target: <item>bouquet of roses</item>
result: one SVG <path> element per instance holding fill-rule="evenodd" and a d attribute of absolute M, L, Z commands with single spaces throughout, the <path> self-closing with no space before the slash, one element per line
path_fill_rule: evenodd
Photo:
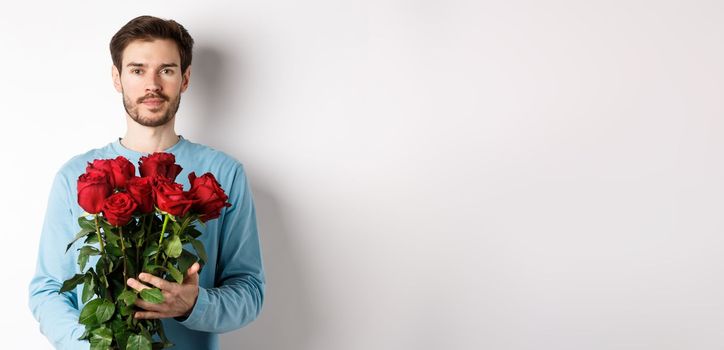
<path fill-rule="evenodd" d="M 86 172 L 78 178 L 78 203 L 85 212 L 78 220 L 81 229 L 67 247 L 66 253 L 76 241 L 84 238 L 84 244 L 79 250 L 78 263 L 81 272 L 63 283 L 60 293 L 72 290 L 83 283 L 82 300 L 85 305 L 80 313 L 79 322 L 87 328 L 81 339 L 90 341 L 91 349 L 157 349 L 174 345 L 166 338 L 160 319 L 138 319 L 133 317 L 137 298 L 156 304 L 164 302 L 164 295 L 159 288 L 145 288 L 139 292 L 128 287 L 125 281 L 143 272 L 177 283 L 184 282 L 184 272 L 199 259 L 203 265 L 207 258 L 203 244 L 197 239 L 202 233 L 194 226 L 219 217 L 222 209 L 230 206 L 227 196 L 213 175 L 208 173 L 198 177 L 193 172 L 189 174 L 190 188 L 187 192 L 175 180 L 182 169 L 175 161 L 175 155 L 168 153 L 155 153 L 139 158 L 139 176 L 135 176 L 135 166 L 123 156 L 112 159 L 97 159 L 87 165 Z M 95 266 L 85 269 L 91 256 L 98 256 Z M 194 249 L 197 256 L 183 247 L 189 243 Z M 153 337 L 156 333 L 162 341 L 154 342 Z"/>

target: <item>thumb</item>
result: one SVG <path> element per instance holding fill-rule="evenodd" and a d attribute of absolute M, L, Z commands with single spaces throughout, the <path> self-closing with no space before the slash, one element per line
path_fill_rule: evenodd
<path fill-rule="evenodd" d="M 200 265 L 197 261 L 187 270 L 186 275 L 186 277 L 183 283 L 198 284 L 198 280 L 199 278 L 198 273 L 200 269 Z"/>

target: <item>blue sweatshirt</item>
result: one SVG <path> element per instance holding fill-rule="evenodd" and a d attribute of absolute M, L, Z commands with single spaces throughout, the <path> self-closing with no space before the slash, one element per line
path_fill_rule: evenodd
<path fill-rule="evenodd" d="M 219 218 L 207 222 L 205 228 L 197 224 L 209 259 L 199 274 L 199 294 L 192 312 L 186 319 L 170 318 L 162 320 L 168 338 L 178 350 L 219 349 L 218 334 L 238 329 L 254 320 L 262 308 L 265 286 L 265 279 L 253 200 L 250 186 L 242 164 L 224 153 L 203 145 L 191 142 L 181 137 L 177 143 L 164 151 L 175 154 L 177 164 L 184 168 L 175 180 L 189 190 L 188 174 L 193 171 L 199 176 L 207 172 L 213 173 L 229 197 L 232 206 L 223 209 Z M 77 263 L 79 241 L 66 253 L 66 247 L 80 229 L 77 219 L 84 212 L 77 202 L 77 179 L 85 170 L 87 163 L 95 159 L 115 158 L 121 154 L 137 167 L 139 158 L 147 154 L 130 150 L 121 145 L 120 139 L 105 146 L 74 157 L 64 164 L 56 175 L 50 193 L 40 240 L 36 271 L 29 285 L 29 306 L 40 325 L 40 330 L 57 349 L 89 349 L 89 342 L 77 340 L 86 328 L 77 321 L 82 306 L 82 285 L 69 292 L 58 294 L 62 282 L 80 272 Z M 88 266 L 94 266 L 98 257 L 90 258 Z M 189 244 L 185 249 L 195 252 Z"/>

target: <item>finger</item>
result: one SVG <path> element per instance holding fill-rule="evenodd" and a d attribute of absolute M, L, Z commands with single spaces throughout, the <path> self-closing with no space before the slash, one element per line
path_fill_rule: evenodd
<path fill-rule="evenodd" d="M 152 285 L 162 290 L 169 290 L 173 288 L 174 288 L 173 284 L 165 280 L 155 276 L 148 273 L 142 273 L 139 275 L 139 279 Z"/>
<path fill-rule="evenodd" d="M 133 279 L 134 278 L 129 278 L 127 281 L 127 285 L 135 290 L 139 292 L 145 289 L 149 289 L 150 287 L 147 286 L 137 280 Z"/>
<path fill-rule="evenodd" d="M 198 273 L 200 269 L 200 265 L 197 261 L 187 270 L 186 274 L 186 278 L 184 280 L 184 284 L 198 284 Z"/>
<path fill-rule="evenodd" d="M 164 303 L 158 304 L 156 304 L 137 298 L 134 304 L 137 306 L 149 311 L 160 311 L 164 309 L 163 304 Z"/>
<path fill-rule="evenodd" d="M 134 318 L 139 319 L 158 319 L 163 318 L 166 316 L 162 313 L 151 311 L 146 311 L 144 312 L 135 312 L 134 314 Z"/>
<path fill-rule="evenodd" d="M 197 262 L 193 263 L 188 269 L 186 273 L 186 276 L 189 277 L 194 274 L 197 274 L 200 269 L 200 264 Z"/>

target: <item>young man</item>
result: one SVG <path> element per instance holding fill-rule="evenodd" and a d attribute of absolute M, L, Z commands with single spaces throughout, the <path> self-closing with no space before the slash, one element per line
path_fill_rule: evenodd
<path fill-rule="evenodd" d="M 29 305 L 43 333 L 57 349 L 89 349 L 89 342 L 77 340 L 84 333 L 84 326 L 78 323 L 82 285 L 70 292 L 58 293 L 63 281 L 80 272 L 76 263 L 79 254 L 74 248 L 65 253 L 65 248 L 79 230 L 77 219 L 84 212 L 77 203 L 77 180 L 91 160 L 125 156 L 131 163 L 138 164 L 139 158 L 154 152 L 172 152 L 183 169 L 176 179 L 187 189 L 191 187 L 186 176 L 191 172 L 198 174 L 212 172 L 228 195 L 231 207 L 223 209 L 220 217 L 207 223 L 200 238 L 207 250 L 208 260 L 200 274 L 198 263 L 190 267 L 182 284 L 171 282 L 143 273 L 127 281 L 128 286 L 137 290 L 153 287 L 161 288 L 168 297 L 162 304 L 155 305 L 138 300 L 137 305 L 144 310 L 136 313 L 135 318 L 161 318 L 167 335 L 175 345 L 174 349 L 219 349 L 217 334 L 237 329 L 254 320 L 261 310 L 264 294 L 265 280 L 252 195 L 242 164 L 224 153 L 187 140 L 175 133 L 174 124 L 182 93 L 187 89 L 190 77 L 193 40 L 184 27 L 174 21 L 142 16 L 132 20 L 119 30 L 111 40 L 110 47 L 113 61 L 112 76 L 115 89 L 122 94 L 126 114 L 127 130 L 124 137 L 105 146 L 74 157 L 64 164 L 56 175 L 51 191 L 40 241 L 36 272 L 29 286 Z"/>

